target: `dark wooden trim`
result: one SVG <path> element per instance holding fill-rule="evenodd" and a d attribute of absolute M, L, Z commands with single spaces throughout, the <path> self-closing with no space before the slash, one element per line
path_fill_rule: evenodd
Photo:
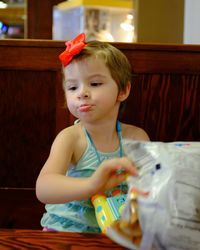
<path fill-rule="evenodd" d="M 27 38 L 32 39 L 52 39 L 53 16 L 53 6 L 58 4 L 59 3 L 63 1 L 61 0 L 41 0 L 43 1 L 37 0 L 27 0 Z"/>
<path fill-rule="evenodd" d="M 133 68 L 133 73 L 169 73 L 171 72 L 180 74 L 186 72 L 189 74 L 198 74 L 200 71 L 200 45 L 187 45 L 141 44 L 135 44 L 115 43 L 114 45 L 118 48 L 123 51 L 130 61 Z M 64 41 L 40 40 L 14 40 L 0 40 L 0 68 L 16 68 L 31 69 L 35 67 L 39 70 L 50 69 L 55 70 L 59 70 L 61 66 L 57 56 L 65 49 Z M 45 53 L 41 50 L 44 49 Z"/>

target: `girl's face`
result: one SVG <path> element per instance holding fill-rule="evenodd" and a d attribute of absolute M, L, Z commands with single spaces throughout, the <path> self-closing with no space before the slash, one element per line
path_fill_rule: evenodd
<path fill-rule="evenodd" d="M 102 59 L 93 57 L 90 57 L 79 61 L 75 61 L 70 64 L 64 68 L 65 81 L 64 85 L 67 104 L 70 111 L 73 115 L 81 120 L 90 121 L 98 120 L 107 117 L 114 118 L 118 113 L 120 103 L 117 83 L 113 80 L 109 71 Z"/>

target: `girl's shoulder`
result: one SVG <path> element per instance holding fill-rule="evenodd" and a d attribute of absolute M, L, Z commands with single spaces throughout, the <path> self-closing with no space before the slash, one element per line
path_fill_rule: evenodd
<path fill-rule="evenodd" d="M 55 139 L 56 142 L 61 142 L 63 144 L 72 144 L 70 145 L 76 144 L 76 142 L 83 138 L 83 131 L 80 125 L 81 124 L 74 124 L 74 125 L 67 127 L 60 131 L 57 135 Z"/>
<path fill-rule="evenodd" d="M 55 140 L 55 141 L 59 142 L 55 144 L 58 144 L 67 151 L 69 151 L 73 152 L 73 156 L 75 159 L 80 158 L 80 156 L 83 152 L 87 146 L 87 142 L 85 136 L 85 134 L 82 127 L 80 123 L 78 123 L 64 129 L 59 132 Z"/>
<path fill-rule="evenodd" d="M 124 139 L 142 140 L 148 141 L 150 140 L 148 135 L 145 131 L 145 130 L 139 127 L 129 124 L 121 123 L 122 131 L 122 135 Z"/>
<path fill-rule="evenodd" d="M 78 127 L 76 123 L 75 125 L 72 125 L 61 130 L 57 135 L 57 137 L 61 138 L 64 137 L 72 137 L 77 136 L 77 132 L 79 131 L 79 127 L 78 129 L 79 125 Z"/>

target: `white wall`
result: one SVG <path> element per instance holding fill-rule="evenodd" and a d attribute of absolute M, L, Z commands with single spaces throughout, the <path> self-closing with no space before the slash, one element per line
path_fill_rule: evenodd
<path fill-rule="evenodd" d="M 185 0 L 184 21 L 184 43 L 187 44 L 200 44 L 200 0 Z"/>

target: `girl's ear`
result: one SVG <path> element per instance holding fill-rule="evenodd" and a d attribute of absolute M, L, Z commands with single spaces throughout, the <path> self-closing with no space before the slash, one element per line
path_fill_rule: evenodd
<path fill-rule="evenodd" d="M 131 87 L 131 85 L 130 80 L 127 84 L 125 89 L 119 92 L 117 100 L 121 102 L 125 100 L 126 100 L 130 93 Z"/>

